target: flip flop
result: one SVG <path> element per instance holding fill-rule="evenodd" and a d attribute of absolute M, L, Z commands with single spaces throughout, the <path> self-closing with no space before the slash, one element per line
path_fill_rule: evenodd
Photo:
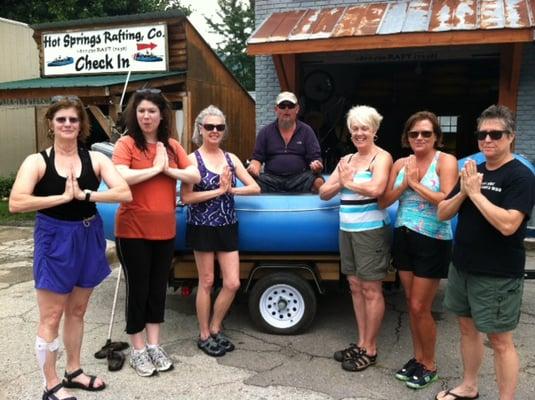
<path fill-rule="evenodd" d="M 453 400 L 474 400 L 479 398 L 479 393 L 476 393 L 476 395 L 471 397 L 469 396 L 461 396 L 450 391 L 453 389 L 448 389 L 444 394 L 444 396 L 442 397 L 451 396 L 455 399 Z M 439 400 L 438 397 L 438 393 L 435 397 L 435 400 Z"/>

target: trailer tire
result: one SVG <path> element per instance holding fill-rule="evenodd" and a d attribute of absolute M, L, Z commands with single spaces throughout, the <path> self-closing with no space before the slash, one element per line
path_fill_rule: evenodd
<path fill-rule="evenodd" d="M 279 272 L 266 275 L 257 281 L 250 292 L 248 305 L 250 317 L 259 329 L 266 332 L 276 334 L 296 334 L 303 331 L 309 327 L 315 317 L 317 304 L 315 292 L 307 281 L 296 274 L 285 272 Z"/>

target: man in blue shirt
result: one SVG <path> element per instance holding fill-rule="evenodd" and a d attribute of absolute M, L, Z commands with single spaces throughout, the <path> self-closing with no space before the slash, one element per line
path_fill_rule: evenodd
<path fill-rule="evenodd" d="M 248 168 L 249 173 L 256 179 L 261 188 L 262 192 L 310 192 L 317 193 L 324 180 L 321 175 L 323 167 L 321 160 L 321 152 L 319 143 L 315 134 L 311 127 L 297 119 L 299 108 L 297 97 L 292 92 L 282 92 L 277 96 L 275 110 L 277 120 L 261 129 L 257 137 L 252 159 Z M 264 164 L 264 173 L 260 172 L 262 164 Z"/>

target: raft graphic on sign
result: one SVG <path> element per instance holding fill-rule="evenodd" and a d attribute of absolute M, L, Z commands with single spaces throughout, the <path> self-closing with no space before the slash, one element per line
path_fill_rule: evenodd
<path fill-rule="evenodd" d="M 73 57 L 56 57 L 55 59 L 47 63 L 47 66 L 52 67 L 56 67 L 72 64 L 74 61 Z"/>

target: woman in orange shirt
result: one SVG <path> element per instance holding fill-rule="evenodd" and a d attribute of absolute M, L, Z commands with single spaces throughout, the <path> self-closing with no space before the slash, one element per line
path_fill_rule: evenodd
<path fill-rule="evenodd" d="M 175 206 L 176 202 L 176 180 L 186 183 L 197 183 L 201 180 L 197 168 L 189 161 L 186 153 L 180 144 L 170 137 L 170 106 L 159 89 L 140 89 L 132 96 L 126 109 L 126 123 L 129 133 L 116 143 L 113 160 L 119 171 L 131 188 L 133 199 L 131 203 L 122 203 L 116 217 L 115 231 L 117 252 L 126 276 L 127 290 L 126 314 L 127 318 L 126 331 L 130 336 L 133 349 L 131 355 L 130 364 L 140 376 L 148 376 L 172 369 L 172 361 L 160 345 L 160 325 L 164 320 L 167 278 L 173 255 L 176 232 Z"/>

